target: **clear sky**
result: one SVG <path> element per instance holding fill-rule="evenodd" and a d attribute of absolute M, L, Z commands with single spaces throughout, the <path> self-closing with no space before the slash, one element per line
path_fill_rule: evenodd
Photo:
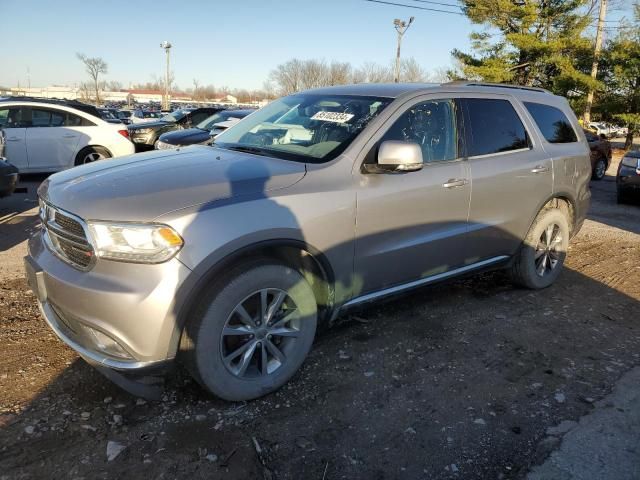
<path fill-rule="evenodd" d="M 32 86 L 76 83 L 87 79 L 83 67 L 76 57 L 76 52 L 102 57 L 109 65 L 107 80 L 118 80 L 124 84 L 150 81 L 152 74 L 161 75 L 164 67 L 164 54 L 159 45 L 162 40 L 172 41 L 172 69 L 181 88 L 191 87 L 193 77 L 202 85 L 211 84 L 236 88 L 260 88 L 273 67 L 292 58 L 348 61 L 355 65 L 370 61 L 387 64 L 395 57 L 396 35 L 392 22 L 395 17 L 407 18 L 412 15 L 417 19 L 404 37 L 402 55 L 415 57 L 426 71 L 451 65 L 450 53 L 453 48 L 466 49 L 472 27 L 466 17 L 371 3 L 360 0 L 223 0 L 198 1 L 182 0 L 0 0 L 0 24 L 2 28 L 2 46 L 0 50 L 0 86 L 26 86 L 28 67 Z"/>
<path fill-rule="evenodd" d="M 367 2 L 362 0 L 27 0 L 0 0 L 0 21 L 2 36 L 0 51 L 0 86 L 26 86 L 29 68 L 32 86 L 73 85 L 87 79 L 82 65 L 75 56 L 76 52 L 101 57 L 108 63 L 109 72 L 104 79 L 121 81 L 123 85 L 150 81 L 153 74 L 160 76 L 164 70 L 164 54 L 159 45 L 162 40 L 172 41 L 172 66 L 179 88 L 189 88 L 196 77 L 200 84 L 252 89 L 261 87 L 273 67 L 292 58 L 348 61 L 357 66 L 367 61 L 388 64 L 395 56 L 396 34 L 392 24 L 394 18 L 417 17 L 404 38 L 402 56 L 413 56 L 427 72 L 451 65 L 451 49 L 469 50 L 468 33 L 480 27 L 472 25 L 466 17 Z M 387 0 L 394 2 L 434 8 L 448 8 L 413 0 Z M 621 12 L 611 11 L 609 18 L 620 18 Z M 454 4 L 456 0 L 434 0 Z M 632 0 L 617 0 L 623 4 Z"/>

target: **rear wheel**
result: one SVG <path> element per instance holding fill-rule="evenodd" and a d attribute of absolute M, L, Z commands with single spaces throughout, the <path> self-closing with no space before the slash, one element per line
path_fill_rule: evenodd
<path fill-rule="evenodd" d="M 111 154 L 105 148 L 98 146 L 90 146 L 84 148 L 79 151 L 76 157 L 75 161 L 75 165 L 77 166 L 108 158 L 111 158 Z"/>
<path fill-rule="evenodd" d="M 561 210 L 553 208 L 543 210 L 539 213 L 530 229 L 513 262 L 510 273 L 513 281 L 518 285 L 533 289 L 539 289 L 548 287 L 557 279 L 565 259 L 570 234 L 567 218 Z"/>
<path fill-rule="evenodd" d="M 183 334 L 182 349 L 186 355 L 189 369 L 202 386 L 214 394 L 224 399 L 234 401 L 253 399 L 274 391 L 286 383 L 301 366 L 313 343 L 317 320 L 317 306 L 313 292 L 309 284 L 299 272 L 287 266 L 275 264 L 263 264 L 250 267 L 231 276 L 217 292 L 211 292 L 202 299 L 204 306 Z"/>
<path fill-rule="evenodd" d="M 607 164 L 606 166 L 606 161 L 603 159 L 599 159 L 594 166 L 592 174 L 592 179 L 595 180 L 602 180 L 602 178 L 604 178 L 606 172 Z"/>

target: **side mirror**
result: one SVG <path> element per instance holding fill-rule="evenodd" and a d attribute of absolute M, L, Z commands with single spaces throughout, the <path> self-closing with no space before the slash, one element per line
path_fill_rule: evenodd
<path fill-rule="evenodd" d="M 373 164 L 364 164 L 365 171 L 369 173 L 401 173 L 421 170 L 423 167 L 422 149 L 418 143 L 392 140 L 387 140 L 380 145 L 377 157 L 377 163 Z"/>

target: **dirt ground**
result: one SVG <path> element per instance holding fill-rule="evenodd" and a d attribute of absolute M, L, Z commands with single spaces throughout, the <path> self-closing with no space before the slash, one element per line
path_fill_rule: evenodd
<path fill-rule="evenodd" d="M 111 478 L 268 479 L 523 478 L 532 467 L 543 462 L 560 441 L 560 434 L 548 434 L 548 428 L 590 413 L 594 403 L 609 393 L 621 375 L 640 363 L 640 206 L 615 204 L 615 163 L 603 182 L 592 182 L 593 203 L 588 221 L 572 243 L 564 270 L 555 287 L 535 292 L 513 288 L 500 271 L 420 290 L 343 318 L 340 325 L 319 337 L 304 367 L 286 387 L 268 397 L 248 403 L 228 403 L 210 397 L 180 371 L 169 380 L 162 402 L 148 402 L 121 391 L 61 344 L 43 323 L 18 266 L 25 245 L 5 235 L 0 275 L 0 479 L 65 478 L 80 479 Z M 13 224 L 19 235 L 35 226 L 29 191 Z"/>

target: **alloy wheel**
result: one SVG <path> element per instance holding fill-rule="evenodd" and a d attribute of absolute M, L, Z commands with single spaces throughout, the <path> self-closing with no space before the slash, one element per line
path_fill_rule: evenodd
<path fill-rule="evenodd" d="M 82 163 L 85 164 L 100 160 L 107 158 L 102 154 L 98 152 L 90 152 L 84 156 L 83 161 Z"/>
<path fill-rule="evenodd" d="M 253 293 L 240 302 L 228 317 L 221 335 L 221 352 L 224 365 L 234 376 L 244 379 L 257 379 L 274 373 L 287 362 L 287 356 L 294 351 L 300 332 L 298 309 L 290 296 L 282 289 L 266 288 Z"/>
<path fill-rule="evenodd" d="M 551 223 L 545 228 L 540 237 L 534 256 L 535 262 L 536 272 L 538 276 L 543 277 L 553 271 L 557 266 L 561 258 L 562 253 L 560 249 L 563 241 L 562 233 L 559 226 L 555 223 Z"/>

